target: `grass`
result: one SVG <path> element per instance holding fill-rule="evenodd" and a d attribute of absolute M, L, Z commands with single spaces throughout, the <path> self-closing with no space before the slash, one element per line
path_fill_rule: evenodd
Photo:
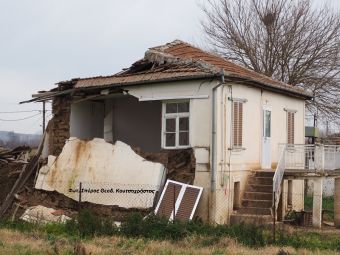
<path fill-rule="evenodd" d="M 328 220 L 333 220 L 334 218 L 334 197 L 323 197 L 322 202 L 322 208 L 325 210 L 327 210 L 326 215 L 328 216 Z M 305 204 L 304 202 L 305 210 L 308 211 L 312 211 L 313 207 L 313 197 L 311 196 L 305 196 L 305 200 L 304 198 Z"/>
<path fill-rule="evenodd" d="M 255 249 L 240 244 L 233 239 L 225 237 L 220 239 L 212 245 L 206 245 L 204 237 L 198 236 L 192 236 L 176 241 L 162 240 L 164 241 L 141 238 L 131 238 L 119 236 L 103 237 L 96 237 L 89 239 L 83 239 L 80 244 L 77 240 L 71 240 L 62 236 L 56 240 L 49 240 L 39 233 L 31 234 L 13 230 L 4 229 L 0 229 L 0 254 L 22 255 L 47 254 L 69 255 L 74 254 L 75 247 L 81 247 L 85 254 L 99 255 L 114 254 L 122 255 L 130 254 L 153 255 L 168 255 L 203 254 L 218 255 L 222 254 L 233 255 L 246 255 L 251 254 L 258 255 L 269 254 L 267 255 L 289 254 L 293 255 L 312 254 L 328 255 L 335 254 L 340 254 L 335 251 L 325 250 L 319 251 L 314 253 L 305 249 L 295 249 L 291 247 L 283 247 L 267 246 Z M 285 253 L 279 253 L 282 249 Z"/>
<path fill-rule="evenodd" d="M 302 231 L 284 232 L 277 231 L 277 240 L 273 242 L 270 228 L 250 225 L 210 225 L 197 222 L 184 222 L 178 221 L 170 222 L 165 219 L 152 215 L 144 219 L 141 214 L 133 213 L 128 216 L 119 229 L 115 226 L 112 219 L 98 217 L 87 211 L 82 211 L 78 218 L 63 224 L 50 223 L 45 225 L 29 223 L 4 221 L 0 222 L 0 254 L 71 254 L 79 242 L 94 254 L 111 254 L 112 249 L 117 250 L 117 254 L 257 254 L 252 251 L 263 251 L 258 254 L 279 254 L 279 247 L 290 247 L 290 254 L 295 254 L 299 251 L 306 250 L 310 252 L 305 254 L 335 254 L 340 251 L 340 241 L 339 234 L 328 234 Z M 49 253 L 51 249 L 56 249 L 60 253 Z M 230 245 L 234 248 L 235 253 L 229 251 Z M 27 240 L 33 238 L 32 242 Z M 235 252 L 240 250 L 245 252 Z"/>

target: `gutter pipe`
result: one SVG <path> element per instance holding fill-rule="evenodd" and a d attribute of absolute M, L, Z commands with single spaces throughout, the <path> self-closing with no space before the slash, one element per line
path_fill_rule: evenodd
<path fill-rule="evenodd" d="M 212 135 L 211 154 L 211 162 L 212 160 L 211 169 L 211 192 L 215 192 L 216 188 L 216 169 L 217 167 L 215 154 L 216 150 L 215 151 L 216 143 L 216 109 L 215 105 L 216 99 L 215 92 L 217 88 L 225 84 L 224 73 L 224 69 L 221 69 L 221 81 L 217 85 L 212 88 Z"/>

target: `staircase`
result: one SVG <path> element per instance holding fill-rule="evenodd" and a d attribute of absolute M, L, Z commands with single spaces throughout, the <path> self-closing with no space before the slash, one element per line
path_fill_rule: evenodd
<path fill-rule="evenodd" d="M 272 207 L 273 185 L 273 177 L 275 172 L 270 170 L 259 170 L 254 172 L 250 177 L 249 175 L 248 181 L 244 195 L 242 199 L 241 208 L 235 210 L 230 219 L 230 224 L 244 223 L 261 225 L 272 221 L 271 209 Z"/>

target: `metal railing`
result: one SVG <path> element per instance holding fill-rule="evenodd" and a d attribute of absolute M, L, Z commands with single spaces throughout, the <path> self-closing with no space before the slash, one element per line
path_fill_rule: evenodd
<path fill-rule="evenodd" d="M 309 172 L 320 172 L 336 170 L 340 170 L 340 145 L 325 145 L 319 144 L 315 145 L 293 144 L 291 145 L 280 145 L 281 149 L 283 146 L 285 149 L 285 169 L 291 171 L 296 171 L 303 170 Z"/>
<path fill-rule="evenodd" d="M 283 178 L 285 170 L 286 154 L 287 145 L 282 145 L 284 146 L 280 147 L 280 155 L 275 173 L 273 179 L 273 201 L 274 219 L 276 216 L 276 212 L 278 207 L 280 195 L 281 195 L 281 185 Z"/>

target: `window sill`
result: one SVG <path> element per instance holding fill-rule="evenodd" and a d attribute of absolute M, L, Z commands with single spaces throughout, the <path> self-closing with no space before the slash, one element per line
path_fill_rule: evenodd
<path fill-rule="evenodd" d="M 163 147 L 160 149 L 167 150 L 173 150 L 186 149 L 193 148 L 190 146 L 183 146 L 179 147 Z"/>
<path fill-rule="evenodd" d="M 233 152 L 238 152 L 246 150 L 246 148 L 240 147 L 231 147 L 233 148 L 229 148 L 227 149 Z"/>

